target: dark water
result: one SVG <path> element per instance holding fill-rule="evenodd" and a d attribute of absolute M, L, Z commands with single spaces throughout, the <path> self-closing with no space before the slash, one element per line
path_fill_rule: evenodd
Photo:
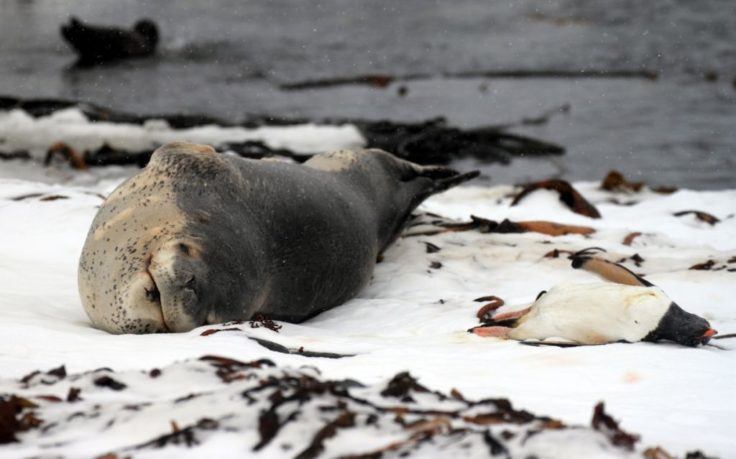
<path fill-rule="evenodd" d="M 509 123 L 569 104 L 570 111 L 556 114 L 545 125 L 518 127 L 515 131 L 557 142 L 569 148 L 566 156 L 550 160 L 523 160 L 508 168 L 487 168 L 496 183 L 557 174 L 570 179 L 599 179 L 612 167 L 655 184 L 672 184 L 702 189 L 736 187 L 736 4 L 732 0 L 592 1 L 581 0 L 489 2 L 481 1 L 378 0 L 278 1 L 195 1 L 69 0 L 62 2 L 30 0 L 0 0 L 0 93 L 26 97 L 58 97 L 79 99 L 138 113 L 184 112 L 212 114 L 235 120 L 249 113 L 293 117 L 350 117 L 413 120 L 442 116 L 461 126 Z M 144 15 L 157 20 L 162 31 L 162 46 L 158 57 L 84 71 L 70 69 L 75 56 L 59 38 L 58 27 L 71 14 L 95 23 L 128 25 Z M 441 74 L 500 70 L 647 71 L 659 74 L 659 79 L 508 78 L 504 79 L 446 79 Z M 384 89 L 350 86 L 300 91 L 282 91 L 278 85 L 312 79 L 351 76 L 369 73 L 430 74 L 438 77 L 393 84 Z M 396 95 L 400 83 L 409 90 L 406 98 Z"/>

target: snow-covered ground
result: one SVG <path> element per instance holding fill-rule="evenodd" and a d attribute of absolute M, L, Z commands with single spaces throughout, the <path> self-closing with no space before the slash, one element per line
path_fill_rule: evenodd
<path fill-rule="evenodd" d="M 199 126 L 187 129 L 172 129 L 166 121 L 153 119 L 142 125 L 104 122 L 90 122 L 77 107 L 54 112 L 47 116 L 33 117 L 23 110 L 0 111 L 0 151 L 27 151 L 36 158 L 42 158 L 50 145 L 62 140 L 73 148 L 80 150 L 95 150 L 106 144 L 111 147 L 131 151 L 153 149 L 165 143 L 185 138 L 194 143 L 221 145 L 230 142 L 257 140 L 274 149 L 284 148 L 303 153 L 312 154 L 334 149 L 363 147 L 365 140 L 355 126 L 348 124 L 340 126 L 305 124 L 278 127 L 266 126 L 250 129 L 241 127 Z"/>
<path fill-rule="evenodd" d="M 359 394 L 374 399 L 394 374 L 407 370 L 426 387 L 448 393 L 455 387 L 468 401 L 500 396 L 511 400 L 515 408 L 553 417 L 569 425 L 589 425 L 593 406 L 601 400 L 625 430 L 643 435 L 637 449 L 659 445 L 679 456 L 693 449 L 728 459 L 736 452 L 735 340 L 712 341 L 718 346 L 687 348 L 665 343 L 615 344 L 574 348 L 536 347 L 469 334 L 466 330 L 476 324 L 477 297 L 493 294 L 504 298 L 511 307 L 531 302 L 539 291 L 563 282 L 601 282 L 591 274 L 570 269 L 568 259 L 545 257 L 552 249 L 575 250 L 597 245 L 609 250 L 604 256 L 647 276 L 684 309 L 707 318 L 721 334 L 736 332 L 736 190 L 701 192 L 683 190 L 667 195 L 647 191 L 625 194 L 602 191 L 593 181 L 575 185 L 599 209 L 603 217 L 597 221 L 570 212 L 552 192 L 537 191 L 512 208 L 509 187 L 460 187 L 428 200 L 419 210 L 466 221 L 471 214 L 496 220 L 545 220 L 594 227 L 594 235 L 551 237 L 538 234 L 482 234 L 474 231 L 401 238 L 384 255 L 369 286 L 355 299 L 300 325 L 284 323 L 278 332 L 245 324 L 229 326 L 234 330 L 201 336 L 210 326 L 179 334 L 114 336 L 92 328 L 77 297 L 76 264 L 89 225 L 104 196 L 132 169 L 115 168 L 102 172 L 66 172 L 44 176 L 72 178 L 62 183 L 23 180 L 0 178 L 0 394 L 12 393 L 32 398 L 47 429 L 18 434 L 21 442 L 0 447 L 1 457 L 59 454 L 86 457 L 141 444 L 172 432 L 172 420 L 181 429 L 205 417 L 216 418 L 230 429 L 203 438 L 191 453 L 242 456 L 259 440 L 254 431 L 263 400 L 230 411 L 222 409 L 253 382 L 239 381 L 242 386 L 224 385 L 212 372 L 212 366 L 195 360 L 205 355 L 220 355 L 246 362 L 266 357 L 277 364 L 277 369 L 251 370 L 257 379 L 273 374 L 316 375 L 316 367 L 324 380 L 354 379 L 369 386 Z M 539 457 L 627 457 L 627 451 L 600 447 L 595 454 L 553 450 L 551 444 L 605 444 L 593 431 L 585 429 L 543 433 L 537 450 L 512 449 L 513 454 L 535 454 Z M 374 451 L 402 436 L 395 430 L 343 431 L 328 445 L 327 456 Z M 287 451 L 277 442 L 261 451 L 264 458 L 297 455 L 329 416 L 323 415 L 304 413 L 305 418 L 320 420 L 282 431 L 294 448 Z M 353 355 L 338 360 L 272 352 L 248 337 L 270 340 L 292 349 Z M 17 380 L 35 370 L 47 371 L 64 364 L 69 377 L 56 384 L 56 376 L 38 375 L 25 384 Z M 78 405 L 38 399 L 38 394 L 66 397 L 70 386 L 82 388 Z M 185 446 L 137 451 L 134 456 L 181 457 Z M 126 384 L 130 390 L 117 391 L 93 384 L 94 375 L 107 375 Z M 423 458 L 461 455 L 464 449 L 439 450 L 425 444 L 419 452 Z M 677 218 L 673 213 L 688 210 L 706 211 L 722 220 L 713 226 L 689 214 Z M 35 163 L 0 162 L 7 178 L 10 167 L 33 168 Z M 203 393 L 179 409 L 172 399 Z M 121 407 L 145 402 L 154 407 L 140 412 Z M 691 265 L 713 260 L 712 270 L 690 270 Z M 488 455 L 475 438 L 467 451 Z M 105 366 L 119 373 L 78 374 Z M 622 242 L 631 232 L 642 232 L 629 247 Z M 162 380 L 142 374 L 156 368 L 162 369 Z M 87 413 L 69 421 L 75 409 Z M 637 254 L 643 259 L 638 267 L 630 257 Z M 426 241 L 440 248 L 429 254 Z"/>

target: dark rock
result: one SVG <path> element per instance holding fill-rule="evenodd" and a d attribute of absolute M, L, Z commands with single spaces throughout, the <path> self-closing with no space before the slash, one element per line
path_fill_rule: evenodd
<path fill-rule="evenodd" d="M 79 56 L 78 66 L 91 66 L 118 60 L 145 57 L 154 54 L 159 38 L 158 27 L 151 19 L 142 19 L 135 24 L 132 29 L 126 29 L 115 27 L 98 26 L 84 23 L 72 16 L 69 22 L 61 27 L 61 35 Z"/>

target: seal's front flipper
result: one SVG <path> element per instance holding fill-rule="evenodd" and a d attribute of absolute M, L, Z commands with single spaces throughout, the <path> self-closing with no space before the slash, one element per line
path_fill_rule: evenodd
<path fill-rule="evenodd" d="M 592 249 L 585 249 L 574 254 L 570 257 L 572 261 L 572 267 L 575 269 L 583 269 L 598 275 L 603 278 L 609 281 L 625 285 L 638 286 L 653 287 L 654 285 L 645 279 L 631 271 L 622 265 L 591 256 Z"/>

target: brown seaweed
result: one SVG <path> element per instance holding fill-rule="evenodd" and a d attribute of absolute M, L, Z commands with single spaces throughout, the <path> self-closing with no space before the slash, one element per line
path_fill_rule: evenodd
<path fill-rule="evenodd" d="M 522 221 L 516 222 L 506 219 L 499 223 L 495 221 L 473 215 L 470 215 L 470 222 L 448 222 L 438 221 L 430 224 L 437 229 L 433 229 L 418 231 L 409 231 L 402 237 L 430 236 L 450 232 L 454 232 L 477 231 L 481 233 L 490 233 L 505 234 L 534 232 L 547 235 L 554 237 L 571 234 L 588 235 L 594 233 L 595 229 L 587 226 L 571 225 L 563 224 L 547 221 Z"/>
<path fill-rule="evenodd" d="M 558 179 L 548 179 L 524 185 L 522 189 L 513 199 L 511 206 L 518 205 L 520 201 L 533 192 L 542 189 L 550 190 L 558 192 L 560 196 L 560 201 L 566 205 L 571 210 L 576 213 L 595 219 L 601 218 L 599 211 L 580 194 L 569 182 Z"/>
<path fill-rule="evenodd" d="M 109 376 L 102 376 L 94 379 L 94 384 L 99 387 L 105 387 L 115 391 L 120 391 L 126 388 L 126 384 L 120 382 L 116 380 Z"/>
<path fill-rule="evenodd" d="M 37 407 L 36 404 L 26 399 L 12 395 L 8 397 L 0 397 L 0 445 L 19 441 L 15 434 L 39 427 L 44 422 L 37 417 L 32 409 Z"/>
<path fill-rule="evenodd" d="M 627 246 L 631 246 L 634 240 L 643 234 L 640 232 L 633 232 L 631 233 L 630 233 L 623 239 L 622 244 Z"/>
<path fill-rule="evenodd" d="M 629 433 L 621 429 L 618 422 L 605 412 L 605 407 L 603 402 L 599 402 L 595 407 L 591 422 L 591 426 L 596 430 L 603 433 L 614 445 L 622 447 L 633 452 L 635 444 L 640 440 L 638 435 Z"/>
<path fill-rule="evenodd" d="M 601 189 L 613 192 L 640 192 L 644 185 L 644 182 L 632 182 L 627 180 L 623 175 L 623 174 L 616 170 L 611 170 L 606 176 L 601 183 Z"/>
<path fill-rule="evenodd" d="M 673 213 L 674 216 L 679 217 L 687 215 L 692 214 L 699 220 L 707 223 L 712 226 L 720 222 L 720 219 L 706 212 L 695 210 L 684 210 L 686 211 L 681 211 Z"/>
<path fill-rule="evenodd" d="M 257 314 L 255 318 L 249 321 L 250 327 L 253 328 L 258 328 L 263 327 L 278 333 L 283 326 L 266 317 L 261 314 Z"/>

